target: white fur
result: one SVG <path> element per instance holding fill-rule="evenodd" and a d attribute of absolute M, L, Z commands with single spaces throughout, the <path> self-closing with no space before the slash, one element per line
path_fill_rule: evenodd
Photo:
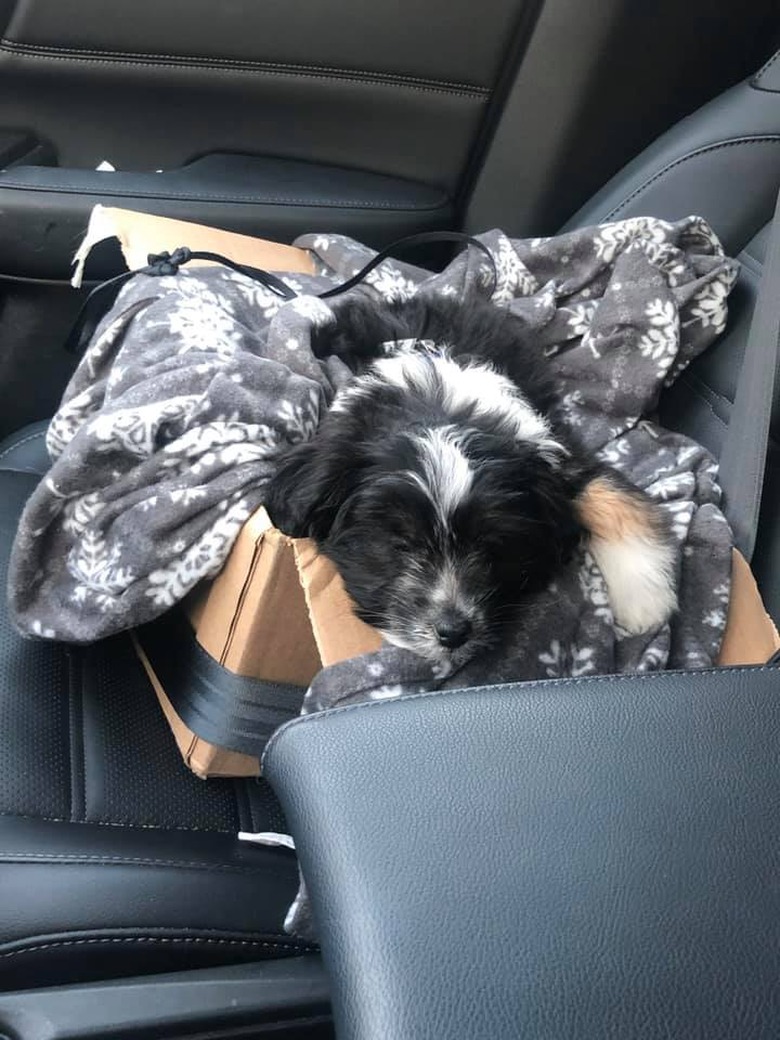
<path fill-rule="evenodd" d="M 536 411 L 509 379 L 486 365 L 476 364 L 462 366 L 446 356 L 434 357 L 424 354 L 408 353 L 375 362 L 374 370 L 386 381 L 403 389 L 414 389 L 433 397 L 441 386 L 444 391 L 444 405 L 453 411 L 471 407 L 476 415 L 492 418 L 496 423 L 504 424 L 518 440 L 535 442 L 541 450 L 550 454 L 565 453 L 565 449 L 551 437 L 550 427 L 545 417 Z"/>
<path fill-rule="evenodd" d="M 451 429 L 433 428 L 427 430 L 418 438 L 417 442 L 424 474 L 423 483 L 424 490 L 445 522 L 469 493 L 472 486 L 474 474 L 468 459 L 461 449 L 458 438 Z"/>
<path fill-rule="evenodd" d="M 666 622 L 677 606 L 674 581 L 675 552 L 673 546 L 660 539 L 647 539 L 634 536 L 616 540 L 609 540 L 593 537 L 590 543 L 590 550 L 606 582 L 615 622 L 632 635 L 657 630 Z"/>
<path fill-rule="evenodd" d="M 371 386 L 367 379 L 357 379 L 340 389 L 335 396 L 329 410 L 334 413 L 344 413 L 349 411 L 350 402 L 365 396 L 370 392 Z"/>

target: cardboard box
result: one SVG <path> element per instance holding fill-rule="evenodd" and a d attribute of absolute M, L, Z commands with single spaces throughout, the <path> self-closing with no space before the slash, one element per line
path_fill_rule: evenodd
<path fill-rule="evenodd" d="M 199 644 L 225 667 L 241 675 L 307 686 L 320 667 L 378 648 L 380 640 L 378 633 L 355 618 L 350 600 L 333 565 L 308 541 L 293 541 L 274 529 L 262 509 L 246 523 L 220 576 L 188 603 L 188 613 Z M 183 247 L 221 254 L 240 263 L 272 271 L 312 273 L 312 256 L 303 249 L 208 227 L 127 210 L 95 206 L 86 236 L 75 257 L 74 285 L 79 286 L 88 254 L 99 241 L 117 237 L 129 269 L 145 266 L 148 254 Z M 728 620 L 719 663 L 723 665 L 762 664 L 780 649 L 780 637 L 764 606 L 748 564 L 735 550 Z M 197 737 L 178 717 L 137 639 L 136 645 L 187 765 L 199 776 L 258 776 L 260 763 L 254 757 L 217 746 Z"/>
<path fill-rule="evenodd" d="M 189 602 L 187 610 L 198 642 L 215 660 L 238 674 L 306 687 L 321 667 L 379 648 L 379 634 L 357 618 L 335 567 L 307 540 L 292 540 L 275 529 L 262 508 L 246 523 L 223 570 L 213 582 Z M 719 661 L 721 665 L 762 664 L 780 648 L 780 636 L 764 609 L 755 581 L 742 555 L 733 552 L 732 589 L 726 632 Z M 141 647 L 139 652 L 186 763 L 199 777 L 260 775 L 257 758 L 219 747 L 197 736 L 177 716 Z"/>
<path fill-rule="evenodd" d="M 183 221 L 117 208 L 96 205 L 92 210 L 87 231 L 74 257 L 74 272 L 71 284 L 77 288 L 81 285 L 86 261 L 91 251 L 98 243 L 113 238 L 117 239 L 129 271 L 146 266 L 149 254 L 156 254 L 185 246 L 194 251 L 213 252 L 245 265 L 266 270 L 302 273 L 314 273 L 311 253 L 296 247 Z M 212 261 L 192 260 L 189 267 L 214 265 Z"/>
<path fill-rule="evenodd" d="M 292 540 L 273 527 L 264 509 L 258 510 L 244 526 L 220 575 L 189 600 L 186 608 L 198 643 L 214 660 L 239 675 L 301 686 L 301 696 L 320 668 L 380 647 L 380 634 L 355 617 L 351 601 L 333 564 L 308 540 Z M 201 778 L 217 776 L 258 776 L 258 758 L 216 746 L 193 733 L 177 715 L 142 646 L 136 638 L 136 648 L 159 699 L 186 765 Z"/>

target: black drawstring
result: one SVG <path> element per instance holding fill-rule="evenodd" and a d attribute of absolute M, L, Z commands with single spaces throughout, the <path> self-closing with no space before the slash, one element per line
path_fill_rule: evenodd
<path fill-rule="evenodd" d="M 484 253 L 491 265 L 492 279 L 491 296 L 497 285 L 497 273 L 493 257 L 489 249 L 479 240 L 464 233 L 440 231 L 438 232 L 425 232 L 407 236 L 394 242 L 378 253 L 352 277 L 337 287 L 320 294 L 320 298 L 329 298 L 349 290 L 364 280 L 366 276 L 398 250 L 416 245 L 431 244 L 443 242 L 455 242 L 474 246 Z"/>
<path fill-rule="evenodd" d="M 179 247 L 171 253 L 149 254 L 146 266 L 135 271 L 129 271 L 103 282 L 91 291 L 80 310 L 65 344 L 66 350 L 73 353 L 83 353 L 92 338 L 100 320 L 113 304 L 122 286 L 139 273 L 154 277 L 171 276 L 178 274 L 180 267 L 193 260 L 205 260 L 214 262 L 238 272 L 263 285 L 270 291 L 285 300 L 295 299 L 298 294 L 280 278 L 268 271 L 237 263 L 219 254 L 203 251 L 192 251 L 186 247 Z M 450 242 L 472 245 L 482 251 L 490 263 L 492 275 L 491 295 L 497 284 L 497 271 L 491 251 L 479 240 L 464 233 L 440 231 L 415 234 L 399 239 L 378 253 L 353 276 L 340 285 L 318 295 L 323 299 L 330 298 L 353 288 L 397 250 L 417 245 Z"/>

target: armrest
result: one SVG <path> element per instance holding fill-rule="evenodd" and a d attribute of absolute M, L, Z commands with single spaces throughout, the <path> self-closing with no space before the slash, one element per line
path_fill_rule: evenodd
<path fill-rule="evenodd" d="M 270 741 L 264 769 L 280 797 L 296 841 L 320 932 L 340 1040 L 415 1040 L 434 1036 L 468 1040 L 528 1037 L 564 1038 L 777 1037 L 780 1033 L 780 778 L 778 763 L 780 672 L 771 667 L 558 681 L 433 694 L 338 709 L 289 723 Z"/>

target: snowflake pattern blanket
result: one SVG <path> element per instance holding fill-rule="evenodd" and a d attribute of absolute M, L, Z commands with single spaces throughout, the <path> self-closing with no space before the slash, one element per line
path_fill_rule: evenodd
<path fill-rule="evenodd" d="M 28 501 L 14 545 L 8 582 L 12 615 L 22 633 L 84 644 L 149 621 L 181 600 L 197 583 L 219 571 L 243 522 L 260 504 L 280 451 L 314 434 L 324 409 L 351 375 L 336 358 L 320 363 L 309 350 L 309 329 L 331 312 L 317 294 L 348 278 L 374 254 L 366 247 L 340 236 L 307 236 L 296 243 L 313 251 L 317 273 L 285 278 L 300 297 L 287 303 L 244 275 L 219 267 L 184 270 L 170 277 L 137 276 L 127 283 L 96 331 L 47 433 L 52 468 Z M 638 218 L 577 231 L 553 239 L 511 240 L 498 231 L 481 236 L 496 262 L 495 303 L 510 308 L 529 325 L 560 382 L 564 415 L 587 445 L 666 505 L 680 543 L 680 611 L 670 626 L 648 636 L 625 639 L 615 631 L 603 581 L 587 553 L 541 599 L 508 648 L 468 665 L 450 684 L 713 664 L 718 654 L 729 593 L 730 533 L 720 511 L 715 462 L 700 446 L 649 421 L 660 392 L 723 329 L 736 268 L 704 221 L 693 217 L 674 223 Z M 388 647 L 371 656 L 328 669 L 312 686 L 303 710 L 317 710 L 338 700 L 391 695 L 411 686 L 436 684 L 417 659 Z M 379 266 L 356 291 L 390 296 L 425 292 L 459 295 L 469 288 L 490 292 L 489 264 L 478 250 L 468 250 L 437 275 L 390 260 Z"/>

